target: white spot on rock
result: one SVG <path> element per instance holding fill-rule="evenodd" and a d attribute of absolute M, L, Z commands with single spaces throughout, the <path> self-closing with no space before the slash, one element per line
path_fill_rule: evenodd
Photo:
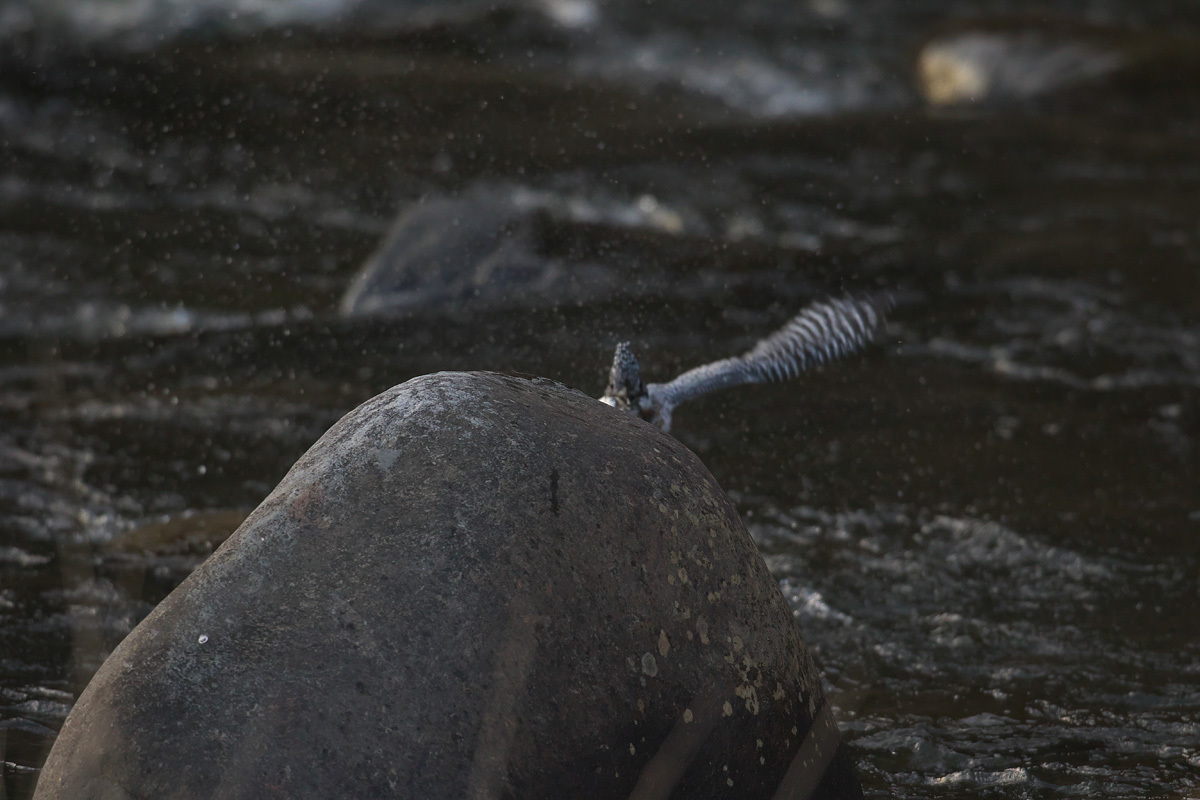
<path fill-rule="evenodd" d="M 656 660 L 652 654 L 647 652 L 642 655 L 641 662 L 642 672 L 648 676 L 653 677 L 657 675 L 658 669 Z"/>

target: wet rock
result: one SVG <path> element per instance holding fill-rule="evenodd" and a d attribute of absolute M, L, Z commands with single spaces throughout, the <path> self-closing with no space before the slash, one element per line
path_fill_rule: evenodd
<path fill-rule="evenodd" d="M 554 266 L 538 256 L 535 250 L 533 215 L 493 191 L 478 191 L 459 197 L 432 197 L 421 200 L 401 214 L 378 249 L 363 266 L 341 301 L 341 312 L 347 316 L 370 315 L 473 299 L 483 292 L 494 293 L 507 286 L 553 281 Z"/>
<path fill-rule="evenodd" d="M 950 25 L 932 34 L 917 52 L 916 67 L 918 86 L 929 102 L 939 105 L 1005 100 L 1022 100 L 1117 78 L 1142 87 L 1171 85 L 1196 77 L 1200 69 L 1200 52 L 1195 39 L 1158 32 L 1094 25 L 1066 19 L 1030 20 L 1018 18 L 974 21 Z"/>
<path fill-rule="evenodd" d="M 544 251 L 543 234 L 550 223 L 539 207 L 546 199 L 518 190 L 488 187 L 476 189 L 463 195 L 426 197 L 408 208 L 399 217 L 380 246 L 361 269 L 341 300 L 341 314 L 352 317 L 396 313 L 418 308 L 453 307 L 476 304 L 529 303 L 541 298 L 546 304 L 593 296 L 614 284 L 610 271 L 588 263 L 567 264 Z"/>
<path fill-rule="evenodd" d="M 36 798 L 598 797 L 854 797 L 858 790 L 812 664 L 788 607 L 726 496 L 691 451 L 651 426 L 561 386 L 482 373 L 443 374 L 416 379 L 375 397 L 342 419 L 307 453 L 229 540 L 153 612 L 106 661 L 69 716 L 42 775 Z"/>
<path fill-rule="evenodd" d="M 402 212 L 381 244 L 362 267 L 341 299 L 340 313 L 347 317 L 385 315 L 414 310 L 517 306 L 524 307 L 589 302 L 616 295 L 631 296 L 681 282 L 643 263 L 617 265 L 618 241 L 634 235 L 670 240 L 673 251 L 684 250 L 683 238 L 690 235 L 706 255 L 711 251 L 710 231 L 698 209 L 661 203 L 654 195 L 611 192 L 592 186 L 558 190 L 516 185 L 484 185 L 457 195 L 433 195 L 422 198 Z"/>

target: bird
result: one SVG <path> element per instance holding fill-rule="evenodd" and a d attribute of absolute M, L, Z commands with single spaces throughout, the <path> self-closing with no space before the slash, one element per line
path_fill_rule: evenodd
<path fill-rule="evenodd" d="M 814 302 L 803 309 L 778 330 L 757 342 L 754 347 L 741 355 L 716 361 L 688 370 L 667 383 L 643 383 L 638 361 L 628 341 L 617 344 L 605 392 L 600 401 L 617 409 L 637 414 L 669 433 L 674 409 L 684 402 L 714 391 L 746 384 L 790 380 L 806 370 L 859 350 L 872 341 L 884 325 L 886 314 L 894 304 L 891 294 L 850 295 Z"/>

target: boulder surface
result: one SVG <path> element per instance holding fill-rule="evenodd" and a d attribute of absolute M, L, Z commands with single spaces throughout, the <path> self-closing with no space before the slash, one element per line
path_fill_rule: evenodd
<path fill-rule="evenodd" d="M 818 673 L 797 632 L 790 610 L 727 497 L 694 454 L 655 427 L 556 384 L 485 373 L 444 373 L 415 379 L 369 400 L 337 423 L 312 447 L 237 531 L 134 630 L 105 662 L 69 716 L 40 778 L 36 799 L 181 798 L 793 798 L 857 796 L 859 790 L 822 693 Z"/>

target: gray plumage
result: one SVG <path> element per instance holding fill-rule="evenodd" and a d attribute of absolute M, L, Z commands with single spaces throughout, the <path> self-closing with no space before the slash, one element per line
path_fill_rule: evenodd
<path fill-rule="evenodd" d="M 646 388 L 641 378 L 639 364 L 628 342 L 622 342 L 617 345 L 604 398 L 611 400 L 610 404 L 623 410 L 635 410 L 647 393 Z"/>
<path fill-rule="evenodd" d="M 637 361 L 626 342 L 617 346 L 607 391 L 601 400 L 615 407 L 634 411 L 669 431 L 673 409 L 682 403 L 713 391 L 745 384 L 789 380 L 805 370 L 851 353 L 869 343 L 883 326 L 885 314 L 892 302 L 890 295 L 837 298 L 809 305 L 776 332 L 758 342 L 753 348 L 742 355 L 710 363 L 685 372 L 668 383 L 643 385 Z"/>

